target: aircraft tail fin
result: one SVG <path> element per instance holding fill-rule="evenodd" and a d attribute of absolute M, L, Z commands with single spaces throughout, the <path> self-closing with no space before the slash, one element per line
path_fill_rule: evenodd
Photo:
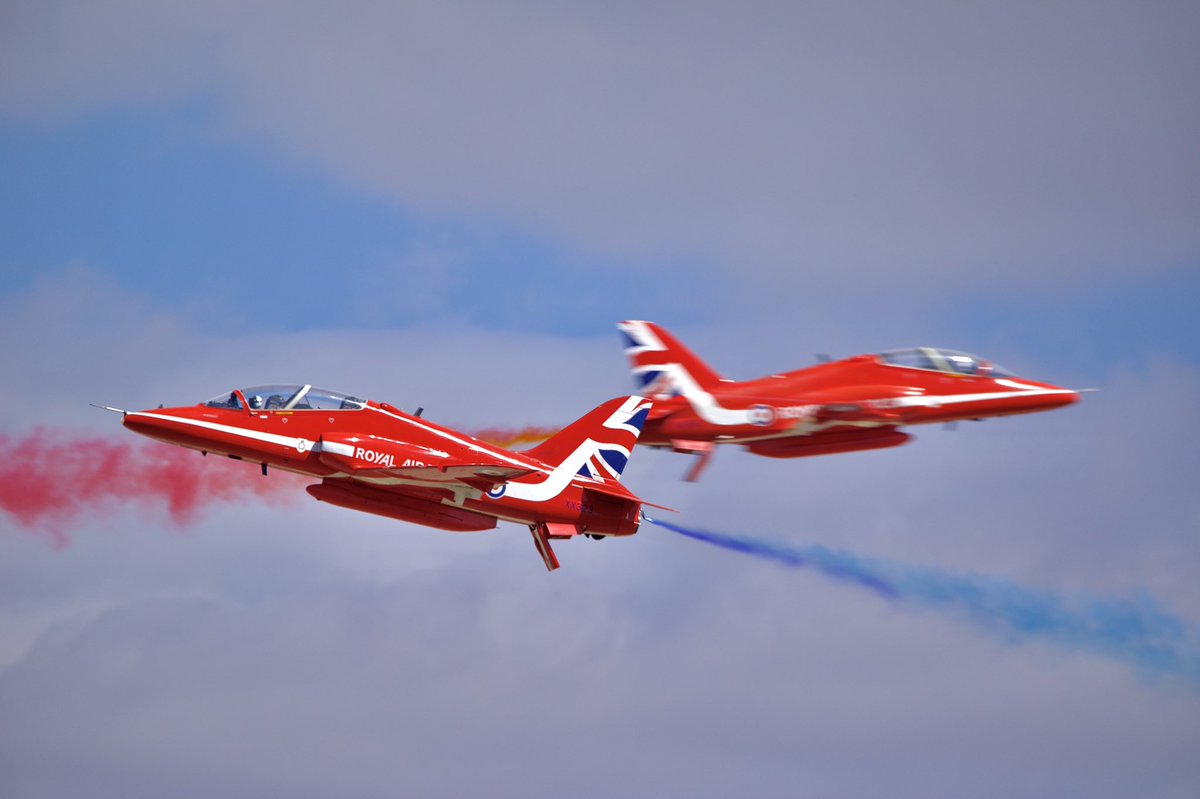
<path fill-rule="evenodd" d="M 619 480 L 650 410 L 651 401 L 639 396 L 629 396 L 609 400 L 566 427 L 550 438 L 525 453 L 555 467 L 565 467 L 584 477 Z"/>
<path fill-rule="evenodd" d="M 638 390 L 658 398 L 709 390 L 723 380 L 717 373 L 666 330 L 652 322 L 631 320 L 621 322 L 617 325 L 625 344 L 625 351 L 630 361 L 631 369 Z"/>

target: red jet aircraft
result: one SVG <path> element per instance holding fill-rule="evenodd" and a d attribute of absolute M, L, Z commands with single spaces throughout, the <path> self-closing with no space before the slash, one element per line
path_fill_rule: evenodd
<path fill-rule="evenodd" d="M 648 321 L 625 321 L 618 324 L 639 390 L 655 401 L 639 443 L 699 455 L 685 479 L 696 480 L 710 458 L 714 444 L 740 444 L 753 453 L 767 457 L 786 458 L 892 447 L 906 442 L 911 437 L 897 428 L 905 425 L 966 420 L 1047 410 L 1077 402 L 1078 392 L 1020 378 L 979 357 L 946 349 L 913 348 L 859 356 L 744 382 L 723 379 L 664 329 Z"/>
<path fill-rule="evenodd" d="M 164 442 L 260 464 L 265 475 L 269 466 L 321 479 L 306 489 L 313 497 L 330 504 L 451 531 L 480 531 L 495 528 L 498 519 L 528 525 L 538 551 L 550 571 L 560 566 L 549 541 L 586 535 L 594 539 L 633 535 L 639 528 L 642 501 L 618 482 L 649 411 L 650 402 L 636 395 L 608 401 L 528 452 L 510 452 L 387 405 L 307 385 L 273 385 L 234 390 L 200 405 L 131 412 L 122 411 L 126 428 Z"/>

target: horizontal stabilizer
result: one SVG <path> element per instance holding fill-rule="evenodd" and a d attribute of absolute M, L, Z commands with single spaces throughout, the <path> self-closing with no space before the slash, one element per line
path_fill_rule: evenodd
<path fill-rule="evenodd" d="M 626 501 L 657 508 L 663 510 L 675 512 L 675 509 L 654 503 L 648 502 L 634 494 L 618 482 L 607 480 L 594 484 L 588 485 L 585 490 L 590 493 L 598 494 L 612 499 Z"/>

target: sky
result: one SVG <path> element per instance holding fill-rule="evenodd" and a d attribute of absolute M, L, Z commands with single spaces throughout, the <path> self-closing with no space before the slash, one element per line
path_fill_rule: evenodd
<path fill-rule="evenodd" d="M 699 484 L 682 483 L 687 456 L 638 449 L 623 481 L 647 500 L 677 509 L 670 523 L 760 543 L 758 558 L 646 524 L 633 539 L 561 543 L 562 570 L 546 574 L 523 528 L 457 535 L 320 505 L 289 484 L 220 495 L 181 520 L 164 502 L 111 499 L 33 523 L 0 509 L 0 794 L 25 797 L 640 796 L 1194 796 L 1200 780 L 1194 742 L 1200 734 L 1200 495 L 1194 490 L 1200 389 L 1200 15 L 1194 3 L 551 3 L 17 2 L 0 6 L 0 428 L 5 478 L 55 472 L 53 463 L 22 464 L 21 441 L 55 440 L 64 470 L 132 437 L 89 401 L 130 408 L 195 403 L 239 385 L 301 381 L 393 403 L 460 429 L 564 424 L 632 386 L 614 323 L 647 318 L 667 327 L 724 375 L 739 380 L 859 353 L 926 344 L 979 353 L 1028 378 L 1099 391 L 1055 413 L 913 431 L 917 440 L 894 450 L 782 461 L 722 448 Z M 1006 602 L 1085 615 L 1097 606 L 1162 623 L 1182 660 L 1166 666 L 1125 645 L 1119 624 L 1103 642 L 1063 626 L 1003 625 L 987 614 Z M 846 564 L 881 570 L 904 587 L 935 578 L 988 601 L 972 605 L 914 591 L 907 600 L 846 578 Z"/>

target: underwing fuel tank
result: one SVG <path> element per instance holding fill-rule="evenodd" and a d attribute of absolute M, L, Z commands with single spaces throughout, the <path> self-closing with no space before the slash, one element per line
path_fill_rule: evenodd
<path fill-rule="evenodd" d="M 886 448 L 902 445 L 912 437 L 908 434 L 891 428 L 836 431 L 804 437 L 769 439 L 746 444 L 746 449 L 760 456 L 779 458 L 791 458 Z"/>

